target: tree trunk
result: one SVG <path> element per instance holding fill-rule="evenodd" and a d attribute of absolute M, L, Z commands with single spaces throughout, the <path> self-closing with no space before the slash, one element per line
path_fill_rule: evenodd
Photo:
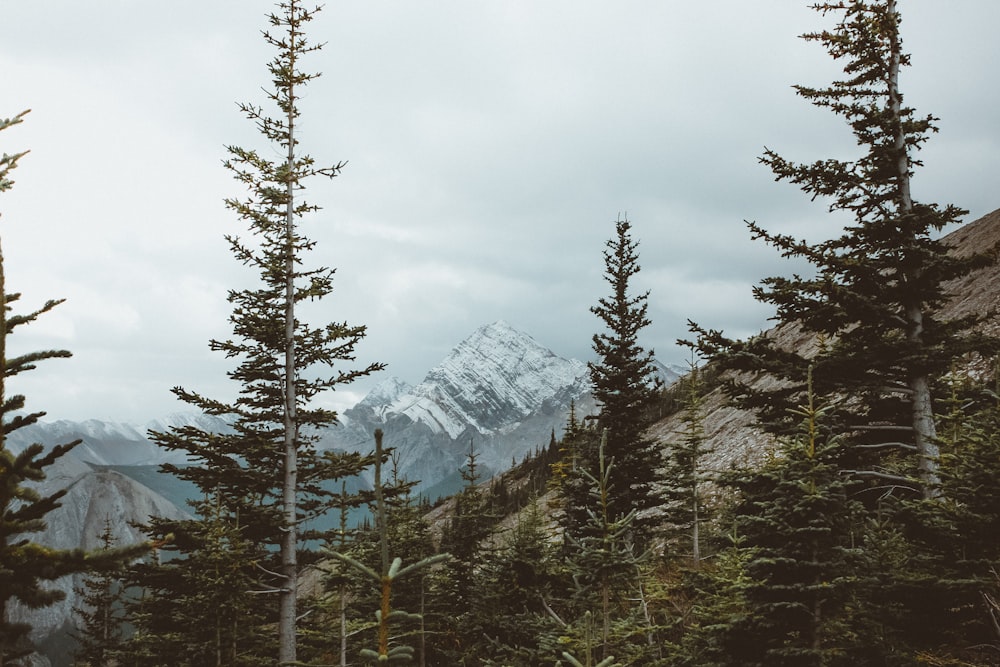
<path fill-rule="evenodd" d="M 911 411 L 914 442 L 919 459 L 918 468 L 924 498 L 932 498 L 938 495 L 939 479 L 937 458 L 939 454 L 936 438 L 930 383 L 926 373 L 910 374 L 907 385 L 911 391 Z M 888 80 L 889 103 L 894 125 L 894 145 L 899 186 L 897 194 L 900 218 L 905 218 L 913 213 L 910 169 L 901 114 L 901 96 L 898 84 L 902 47 L 897 28 L 898 20 L 895 0 L 887 0 L 887 19 L 893 23 L 893 29 L 889 31 L 891 41 Z M 910 342 L 922 347 L 924 311 L 922 303 L 905 304 L 905 318 L 907 322 L 907 337 Z M 902 279 L 916 283 L 921 276 L 918 268 L 912 275 L 904 275 Z M 917 239 L 911 236 L 908 240 L 912 248 Z"/>
<path fill-rule="evenodd" d="M 279 664 L 294 663 L 297 659 L 296 643 L 297 545 L 297 424 L 295 323 L 294 188 L 295 151 L 294 125 L 295 91 L 293 76 L 288 80 L 287 132 L 285 236 L 286 243 L 284 260 L 285 282 L 285 316 L 284 417 L 284 448 L 283 495 L 284 533 L 281 544 L 281 573 L 285 579 L 281 587 L 279 609 Z M 289 6 L 289 70 L 294 75 L 297 33 L 295 0 Z"/>

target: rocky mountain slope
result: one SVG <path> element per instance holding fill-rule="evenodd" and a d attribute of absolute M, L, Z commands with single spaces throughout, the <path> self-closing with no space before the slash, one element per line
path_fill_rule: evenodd
<path fill-rule="evenodd" d="M 592 408 L 586 363 L 559 357 L 526 334 L 500 321 L 481 327 L 459 345 L 414 388 L 392 377 L 378 386 L 362 401 L 341 415 L 341 425 L 324 434 L 322 445 L 353 451 L 369 451 L 373 445 L 372 434 L 377 427 L 384 431 L 386 445 L 397 448 L 401 473 L 425 488 L 457 475 L 472 444 L 480 464 L 493 473 L 501 471 L 536 448 L 547 444 L 553 430 L 560 435 L 572 401 L 576 403 L 583 415 Z"/>
<path fill-rule="evenodd" d="M 714 450 L 705 463 L 710 469 L 723 470 L 735 466 L 752 466 L 768 454 L 771 444 L 766 436 L 753 427 L 753 416 L 728 404 L 720 390 L 716 390 L 706 397 L 705 427 L 708 447 Z M 948 291 L 951 296 L 941 309 L 941 316 L 951 318 L 980 313 L 986 317 L 982 328 L 993 333 L 1000 331 L 1000 262 L 996 262 L 947 286 Z M 1000 209 L 993 212 L 950 233 L 942 239 L 954 248 L 955 253 L 962 256 L 997 248 L 1000 243 Z M 679 438 L 683 428 L 683 415 L 676 414 L 655 424 L 650 432 L 659 442 L 668 443 Z M 794 327 L 781 327 L 768 331 L 766 335 L 778 338 L 782 344 L 790 348 L 803 349 L 816 343 L 811 338 L 804 336 Z M 773 380 L 764 376 L 756 381 L 760 388 Z"/>
<path fill-rule="evenodd" d="M 109 519 L 116 544 L 133 544 L 146 539 L 134 525 L 146 522 L 150 516 L 181 518 L 186 515 L 172 503 L 134 480 L 115 471 L 95 468 L 76 457 L 74 450 L 60 458 L 46 470 L 47 478 L 37 487 L 45 495 L 68 488 L 60 507 L 46 515 L 46 529 L 30 538 L 48 546 L 61 549 L 82 548 L 88 550 L 101 548 L 100 537 Z M 32 640 L 39 644 L 59 644 L 58 636 L 63 636 L 79 599 L 75 591 L 83 582 L 79 575 L 56 580 L 49 587 L 63 591 L 65 598 L 57 604 L 38 610 L 28 610 L 15 605 L 11 608 L 12 617 L 32 624 Z"/>

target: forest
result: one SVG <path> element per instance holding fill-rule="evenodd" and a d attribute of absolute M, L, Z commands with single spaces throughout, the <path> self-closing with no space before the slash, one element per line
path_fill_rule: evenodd
<path fill-rule="evenodd" d="M 590 307 L 596 322 L 589 373 L 597 414 L 569 413 L 564 430 L 507 473 L 485 480 L 470 442 L 461 491 L 432 508 L 397 471 L 397 459 L 376 430 L 369 455 L 316 449 L 317 433 L 338 419 L 316 399 L 383 367 L 378 363 L 355 367 L 355 348 L 366 336 L 366 326 L 344 322 L 308 324 L 299 307 L 333 292 L 334 268 L 308 264 L 314 247 L 301 225 L 318 208 L 305 198 L 306 183 L 337 177 L 346 164 L 318 162 L 299 146 L 299 101 L 318 76 L 303 66 L 322 45 L 306 35 L 317 9 L 287 0 L 278 3 L 263 36 L 275 55 L 268 67 L 270 107 L 239 105 L 262 139 L 260 148 L 228 147 L 225 167 L 245 192 L 224 202 L 246 233 L 225 236 L 234 258 L 256 276 L 255 286 L 229 291 L 231 336 L 209 347 L 232 361 L 236 400 L 224 401 L 178 386 L 173 394 L 199 412 L 232 420 L 231 433 L 184 426 L 151 435 L 160 447 L 185 454 L 192 465 L 163 464 L 163 470 L 198 487 L 190 520 L 148 519 L 144 544 L 117 544 L 108 525 L 99 551 L 52 549 L 32 539 L 66 492 L 38 493 L 47 468 L 79 442 L 12 451 L 5 437 L 45 415 L 9 389 L 9 379 L 71 352 L 51 349 L 8 357 L 7 337 L 61 305 L 58 299 L 21 314 L 18 293 L 7 289 L 0 253 L 0 364 L 0 667 L 32 664 L 31 628 L 12 619 L 13 604 L 36 609 L 59 599 L 45 584 L 68 574 L 85 573 L 73 664 L 80 666 L 453 665 L 608 667 L 630 665 L 675 666 L 1000 665 L 1000 341 L 984 312 L 949 318 L 942 310 L 955 284 L 996 262 L 997 247 L 959 255 L 939 238 L 968 213 L 957 206 L 920 202 L 911 188 L 921 146 L 936 132 L 936 120 L 904 105 L 898 74 L 911 63 L 902 45 L 902 14 L 895 0 L 819 2 L 816 12 L 837 17 L 833 28 L 803 35 L 841 65 L 844 77 L 822 88 L 795 86 L 806 101 L 843 119 L 856 139 L 857 158 L 795 163 L 768 149 L 760 158 L 778 181 L 787 181 L 851 221 L 838 236 L 815 244 L 747 222 L 751 237 L 811 266 L 809 273 L 764 277 L 753 297 L 775 308 L 776 331 L 738 340 L 699 322 L 689 322 L 690 371 L 671 387 L 655 381 L 653 354 L 638 342 L 650 322 L 646 293 L 634 288 L 641 254 L 629 220 L 619 215 L 602 254 L 607 293 Z M 711 400 L 750 410 L 766 447 L 752 466 L 716 468 L 704 424 Z M 0 193 L 9 189 L 23 150 L 0 158 Z M 664 441 L 649 429 L 668 414 L 684 425 Z M 334 530 L 312 531 L 310 520 L 322 515 L 340 517 Z M 349 491 L 346 479 L 373 474 L 373 487 Z M 25 112 L 0 120 L 0 132 L 29 120 Z M 349 519 L 366 507 L 365 521 Z"/>

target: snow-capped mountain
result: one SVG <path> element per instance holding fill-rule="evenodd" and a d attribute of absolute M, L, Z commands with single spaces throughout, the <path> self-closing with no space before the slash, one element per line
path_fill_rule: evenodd
<path fill-rule="evenodd" d="M 341 414 L 341 423 L 319 434 L 321 447 L 367 452 L 373 448 L 373 429 L 382 428 L 387 444 L 397 449 L 402 473 L 424 489 L 458 473 L 473 445 L 480 464 L 491 473 L 501 472 L 537 448 L 547 445 L 552 432 L 561 435 L 571 403 L 576 402 L 579 416 L 595 413 L 586 363 L 558 356 L 527 334 L 501 320 L 477 329 L 456 347 L 415 386 L 391 377 L 376 385 L 363 400 Z M 177 413 L 142 426 L 96 420 L 43 422 L 17 430 L 8 436 L 8 444 L 15 450 L 34 442 L 52 445 L 80 438 L 83 442 L 72 452 L 75 458 L 94 465 L 151 466 L 166 462 L 185 463 L 184 453 L 163 451 L 148 438 L 148 432 L 191 425 L 215 432 L 224 432 L 230 427 L 224 419 L 193 413 Z M 684 370 L 656 364 L 656 374 L 666 385 L 674 381 Z"/>
<path fill-rule="evenodd" d="M 409 392 L 398 396 L 388 408 L 388 412 L 406 415 L 414 421 L 426 423 L 436 432 L 444 430 L 453 440 L 471 427 L 483 435 L 496 433 L 534 412 L 545 401 L 569 388 L 575 388 L 578 395 L 586 390 L 587 367 L 583 362 L 560 358 L 525 333 L 516 330 L 505 322 L 499 321 L 480 328 L 456 347 L 441 364 L 431 370 L 420 384 Z"/>
<path fill-rule="evenodd" d="M 689 372 L 688 368 L 672 364 L 665 365 L 654 359 L 653 364 L 655 377 L 660 380 L 664 387 L 671 385 Z"/>
<path fill-rule="evenodd" d="M 456 474 L 465 461 L 470 445 L 476 449 L 480 463 L 495 474 L 536 448 L 546 445 L 553 430 L 559 435 L 564 425 L 571 401 L 579 403 L 583 413 L 590 405 L 587 365 L 579 360 L 561 358 L 526 334 L 501 321 L 481 327 L 461 343 L 414 388 L 392 379 L 379 384 L 365 399 L 341 415 L 341 424 L 324 437 L 324 445 L 365 452 L 372 448 L 374 428 L 383 429 L 386 444 L 396 448 L 402 473 L 412 481 L 420 480 L 420 487 L 427 487 Z"/>
<path fill-rule="evenodd" d="M 73 451 L 74 457 L 81 461 L 97 465 L 155 465 L 166 462 L 185 463 L 185 454 L 163 450 L 148 438 L 148 431 L 166 431 L 171 428 L 192 425 L 214 432 L 224 432 L 229 426 L 223 419 L 196 413 L 178 413 L 148 423 L 144 426 L 126 423 L 102 421 L 94 419 L 78 422 L 63 420 L 48 422 L 41 421 L 14 431 L 7 436 L 7 444 L 16 452 L 35 442 L 49 446 L 66 443 L 78 439 L 83 440 Z"/>

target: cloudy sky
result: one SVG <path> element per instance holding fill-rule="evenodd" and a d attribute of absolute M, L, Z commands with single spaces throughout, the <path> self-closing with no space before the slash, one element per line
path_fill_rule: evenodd
<path fill-rule="evenodd" d="M 808 238 L 831 236 L 839 223 L 792 186 L 776 183 L 757 159 L 766 146 L 799 161 L 855 155 L 853 139 L 841 121 L 795 97 L 792 84 L 825 85 L 839 72 L 820 47 L 796 36 L 829 24 L 803 0 L 597 1 L 330 1 L 309 28 L 312 39 L 328 44 L 306 64 L 324 75 L 309 86 L 303 106 L 302 146 L 320 162 L 349 161 L 340 178 L 312 185 L 308 195 L 324 209 L 307 221 L 304 231 L 319 243 L 309 261 L 338 268 L 335 292 L 314 317 L 368 325 L 358 362 L 386 361 L 386 373 L 327 399 L 333 405 L 350 405 L 389 373 L 414 384 L 476 327 L 502 318 L 563 356 L 591 359 L 590 338 L 599 325 L 588 309 L 603 293 L 601 251 L 620 213 L 632 220 L 643 266 L 636 287 L 650 290 L 651 325 L 644 341 L 664 362 L 685 362 L 673 341 L 686 334 L 686 319 L 742 336 L 767 327 L 768 311 L 752 301 L 751 286 L 762 277 L 790 270 L 772 251 L 748 239 L 744 219 Z M 235 108 L 238 101 L 262 102 L 269 51 L 259 35 L 272 4 L 264 0 L 90 0 L 0 0 L 0 117 L 32 109 L 24 124 L 0 134 L 0 151 L 32 150 L 14 174 L 16 186 L 0 198 L 0 227 L 9 289 L 24 292 L 25 307 L 64 297 L 67 303 L 16 337 L 16 349 L 69 348 L 75 357 L 46 363 L 15 386 L 52 419 L 97 418 L 140 422 L 184 409 L 168 391 L 175 384 L 223 398 L 233 395 L 226 361 L 208 351 L 207 340 L 229 336 L 226 288 L 252 284 L 252 277 L 229 254 L 222 235 L 244 231 L 221 201 L 243 192 L 222 167 L 226 144 L 267 149 Z M 1000 5 L 995 0 L 903 1 L 905 46 L 914 58 L 901 83 L 909 105 L 942 118 L 914 185 L 917 199 L 966 207 L 971 220 L 1000 207 L 999 41 Z"/>

